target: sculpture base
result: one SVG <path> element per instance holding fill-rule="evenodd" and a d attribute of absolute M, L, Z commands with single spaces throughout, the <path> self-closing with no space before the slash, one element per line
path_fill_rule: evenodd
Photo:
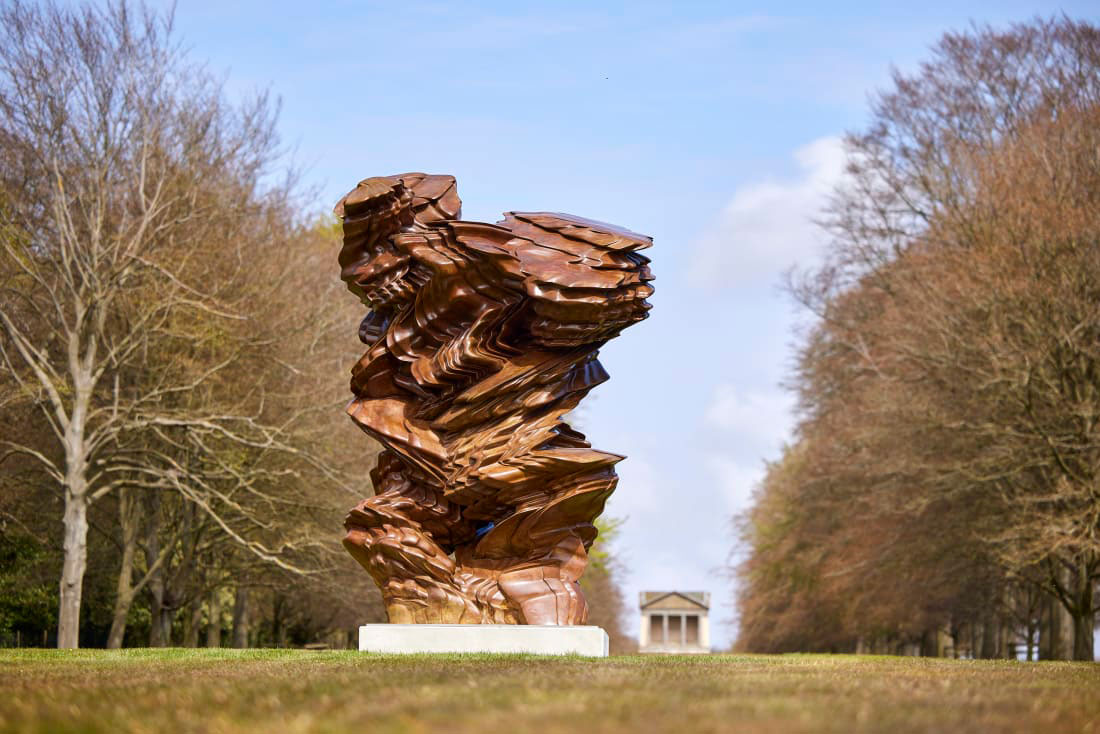
<path fill-rule="evenodd" d="M 609 637 L 602 628 L 594 626 L 562 626 L 455 624 L 370 624 L 359 627 L 359 651 L 392 654 L 437 653 L 522 653 L 548 655 L 566 655 L 573 654 L 591 657 L 607 657 L 609 653 Z"/>

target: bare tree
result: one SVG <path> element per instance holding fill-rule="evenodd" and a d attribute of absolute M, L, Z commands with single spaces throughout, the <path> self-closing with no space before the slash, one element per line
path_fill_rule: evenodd
<path fill-rule="evenodd" d="M 182 432 L 192 444 L 231 440 L 263 452 L 281 441 L 278 427 L 263 426 L 253 404 L 225 415 L 206 410 L 181 417 L 181 401 L 213 382 L 236 357 L 175 369 L 163 360 L 153 372 L 143 371 L 140 387 L 130 383 L 138 365 L 148 365 L 154 348 L 169 341 L 201 349 L 190 324 L 240 320 L 241 314 L 205 278 L 211 258 L 242 274 L 247 270 L 236 240 L 256 240 L 249 228 L 264 230 L 266 211 L 278 209 L 284 192 L 263 185 L 278 157 L 274 108 L 264 94 L 239 107 L 227 103 L 217 80 L 186 60 L 172 39 L 171 18 L 116 2 L 103 9 L 12 1 L 0 6 L 0 216 L 3 279 L 0 288 L 0 356 L 22 395 L 35 402 L 56 443 L 51 447 L 8 439 L 6 448 L 37 460 L 64 492 L 64 562 L 61 576 L 58 646 L 77 647 L 82 581 L 87 563 L 88 505 L 118 487 L 149 482 L 147 460 L 134 461 L 134 434 Z M 151 483 L 189 493 L 195 503 L 222 489 L 196 490 L 200 474 L 183 468 L 163 445 L 148 454 L 161 456 L 161 471 Z M 259 553 L 267 552 L 255 540 L 241 539 Z"/>

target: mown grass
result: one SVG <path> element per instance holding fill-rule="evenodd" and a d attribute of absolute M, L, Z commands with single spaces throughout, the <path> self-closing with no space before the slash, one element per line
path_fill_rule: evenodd
<path fill-rule="evenodd" d="M 1084 663 L 1028 663 L 855 656 L 630 656 L 602 660 L 521 656 L 384 656 L 345 652 L 196 650 L 58 651 L 0 650 L 0 732 L 122 732 L 170 734 L 193 732 L 343 732 L 525 732 L 582 734 L 588 732 L 890 732 L 1100 732 L 1100 665 Z"/>

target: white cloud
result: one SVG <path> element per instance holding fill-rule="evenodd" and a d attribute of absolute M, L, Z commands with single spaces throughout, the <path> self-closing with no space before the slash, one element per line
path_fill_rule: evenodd
<path fill-rule="evenodd" d="M 691 276 L 697 284 L 711 286 L 738 284 L 762 280 L 771 280 L 788 267 L 814 257 L 823 236 L 813 221 L 820 213 L 829 194 L 842 177 L 845 163 L 845 153 L 842 141 L 839 137 L 823 137 L 795 150 L 794 157 L 802 173 L 791 181 L 768 181 L 750 184 L 739 188 L 709 228 L 704 231 L 695 248 Z"/>
<path fill-rule="evenodd" d="M 656 53 L 669 54 L 682 53 L 686 48 L 696 53 L 703 49 L 727 47 L 736 37 L 746 35 L 778 30 L 789 24 L 788 19 L 774 15 L 750 14 L 715 19 L 705 22 L 690 22 L 656 29 L 654 41 L 652 47 Z"/>
<path fill-rule="evenodd" d="M 710 428 L 732 433 L 731 437 L 743 445 L 768 454 L 775 452 L 789 436 L 792 424 L 793 397 L 787 392 L 778 390 L 768 391 L 747 390 L 741 392 L 732 384 L 722 383 L 715 388 L 704 417 L 705 425 Z"/>
<path fill-rule="evenodd" d="M 764 460 L 776 458 L 784 442 L 789 438 L 793 422 L 793 397 L 784 391 L 738 390 L 733 384 L 723 383 L 716 386 L 704 417 L 704 424 L 716 434 L 724 450 L 707 452 L 705 459 L 706 468 L 715 479 L 730 513 L 735 514 L 747 510 L 753 489 L 764 476 Z"/>
<path fill-rule="evenodd" d="M 729 515 L 734 515 L 744 511 L 749 507 L 752 493 L 757 484 L 763 479 L 765 468 L 762 459 L 750 465 L 740 463 L 727 456 L 713 454 L 706 457 L 705 463 L 708 470 L 715 478 Z"/>
<path fill-rule="evenodd" d="M 662 496 L 660 475 L 649 458 L 655 452 L 647 451 L 629 454 L 630 461 L 621 463 L 617 468 L 621 484 L 629 488 L 629 506 L 623 511 L 623 515 L 646 514 L 654 514 L 659 516 L 667 499 Z M 612 495 L 614 499 L 623 496 L 627 498 L 625 493 Z"/>

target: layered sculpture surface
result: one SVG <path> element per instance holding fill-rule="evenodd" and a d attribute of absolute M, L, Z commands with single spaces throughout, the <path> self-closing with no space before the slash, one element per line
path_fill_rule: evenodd
<path fill-rule="evenodd" d="M 361 428 L 385 446 L 371 475 L 375 493 L 348 513 L 344 545 L 380 586 L 390 623 L 585 624 L 588 608 L 578 583 L 597 533 L 594 523 L 617 482 L 613 466 L 624 457 L 596 450 L 562 419 L 595 386 L 609 378 L 597 359 L 598 349 L 623 329 L 647 317 L 651 275 L 641 250 L 652 245 L 650 238 L 618 227 L 564 214 L 510 212 L 497 224 L 461 221 L 455 180 L 452 176 L 413 173 L 365 179 L 336 205 L 336 213 L 343 219 L 342 278 L 369 309 L 358 331 L 368 349 L 352 370 L 350 415 Z"/>

